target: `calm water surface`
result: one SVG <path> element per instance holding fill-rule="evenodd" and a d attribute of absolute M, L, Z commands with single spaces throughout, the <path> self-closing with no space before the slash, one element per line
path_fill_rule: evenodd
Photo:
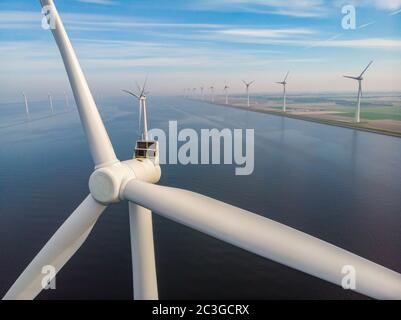
<path fill-rule="evenodd" d="M 189 189 L 249 210 L 283 223 L 347 249 L 401 273 L 401 139 L 387 136 L 223 107 L 168 97 L 149 100 L 150 126 L 168 130 L 168 120 L 177 120 L 179 128 L 245 128 L 255 128 L 255 170 L 253 175 L 244 177 L 234 176 L 234 166 L 201 166 L 163 165 L 161 184 Z M 39 250 L 88 193 L 87 182 L 93 166 L 77 113 L 65 109 L 63 102 L 55 100 L 56 115 L 50 117 L 47 102 L 31 103 L 32 121 L 25 122 L 23 104 L 0 104 L 0 295 L 3 295 Z M 287 299 L 359 299 L 363 297 L 231 246 L 155 215 L 154 220 L 155 245 L 160 299 L 218 298 Z M 132 297 L 128 210 L 126 202 L 109 207 L 98 222 L 88 240 L 57 276 L 57 290 L 40 293 L 39 299 L 128 299 Z M 131 157 L 137 134 L 138 113 L 136 105 L 130 99 L 100 100 L 101 113 L 119 158 L 126 159 Z"/>

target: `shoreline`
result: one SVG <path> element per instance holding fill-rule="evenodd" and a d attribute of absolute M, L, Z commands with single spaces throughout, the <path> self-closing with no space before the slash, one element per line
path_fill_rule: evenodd
<path fill-rule="evenodd" d="M 260 113 L 291 118 L 306 121 L 312 122 L 334 126 L 363 131 L 373 133 L 385 135 L 394 137 L 401 138 L 401 131 L 400 133 L 383 129 L 370 128 L 366 127 L 359 126 L 354 123 L 348 123 L 334 120 L 322 119 L 311 118 L 311 117 L 286 113 L 279 111 L 275 111 L 259 109 L 252 108 L 252 105 L 250 108 L 228 104 L 223 104 L 204 100 L 192 99 L 186 99 L 201 102 L 208 103 L 213 105 L 250 111 Z"/>

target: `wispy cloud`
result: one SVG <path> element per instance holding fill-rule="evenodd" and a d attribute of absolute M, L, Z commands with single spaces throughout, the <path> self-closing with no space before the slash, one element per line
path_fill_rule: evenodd
<path fill-rule="evenodd" d="M 101 31 L 124 30 L 131 28 L 159 28 L 164 29 L 168 28 L 183 29 L 214 29 L 224 27 L 226 25 L 203 23 L 180 23 L 160 21 L 148 20 L 139 17 L 116 15 L 90 14 L 80 13 L 62 13 L 63 20 L 70 30 L 95 31 Z M 0 14 L 0 29 L 30 29 L 41 26 L 42 16 L 40 12 L 16 11 L 2 11 Z"/>
<path fill-rule="evenodd" d="M 334 3 L 336 7 L 341 6 L 347 4 L 351 4 L 356 6 L 359 7 L 373 7 L 380 10 L 388 11 L 392 11 L 397 10 L 401 8 L 401 0 L 336 0 Z"/>
<path fill-rule="evenodd" d="M 310 29 L 300 28 L 290 28 L 286 29 L 229 29 L 218 31 L 219 33 L 228 35 L 239 36 L 251 37 L 264 38 L 278 38 L 294 36 L 301 35 L 310 35 L 315 33 L 315 31 Z"/>
<path fill-rule="evenodd" d="M 262 14 L 271 14 L 305 18 L 308 17 L 321 17 L 327 15 L 328 11 L 323 0 L 289 0 L 285 1 L 275 0 L 208 0 L 204 1 L 198 1 L 188 6 L 200 10 L 214 10 L 237 11 L 244 11 Z"/>
<path fill-rule="evenodd" d="M 77 0 L 78 2 L 85 3 L 101 5 L 117 5 L 117 3 L 116 1 L 108 0 Z"/>

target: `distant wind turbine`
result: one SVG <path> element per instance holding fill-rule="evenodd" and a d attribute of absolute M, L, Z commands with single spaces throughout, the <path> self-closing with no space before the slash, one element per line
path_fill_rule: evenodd
<path fill-rule="evenodd" d="M 247 82 L 243 80 L 242 82 L 245 84 L 246 88 L 247 100 L 247 105 L 249 109 L 250 106 L 250 97 L 249 90 L 250 86 L 256 81 L 252 81 L 247 83 Z"/>
<path fill-rule="evenodd" d="M 226 84 L 225 84 L 224 88 L 225 98 L 225 102 L 227 106 L 228 104 L 228 90 L 230 87 Z"/>
<path fill-rule="evenodd" d="M 147 79 L 146 79 L 142 87 L 138 86 L 138 94 L 136 94 L 132 92 L 127 90 L 122 90 L 139 100 L 139 123 L 138 127 L 140 132 L 141 127 L 142 113 L 143 115 L 143 130 L 142 137 L 146 142 L 148 139 L 148 134 L 147 117 L 146 100 L 146 96 L 147 92 L 145 92 L 146 88 Z"/>
<path fill-rule="evenodd" d="M 25 93 L 26 92 L 22 92 L 23 98 L 24 98 L 25 108 L 27 118 L 30 119 L 29 109 L 27 97 Z"/>
<path fill-rule="evenodd" d="M 48 94 L 48 96 L 51 112 L 52 113 L 54 113 L 53 102 L 52 96 L 49 92 Z"/>
<path fill-rule="evenodd" d="M 358 84 L 358 89 L 357 106 L 355 116 L 355 121 L 356 123 L 360 123 L 361 119 L 360 115 L 361 107 L 361 97 L 363 96 L 362 87 L 363 76 L 364 74 L 372 64 L 373 62 L 372 60 L 368 65 L 362 72 L 358 77 L 346 76 L 343 77 L 347 78 L 357 80 L 359 85 Z"/>
<path fill-rule="evenodd" d="M 210 87 L 211 93 L 211 100 L 214 104 L 215 99 L 214 92 L 214 86 L 212 86 Z"/>
<path fill-rule="evenodd" d="M 286 81 L 290 72 L 288 71 L 283 81 L 281 82 L 276 82 L 279 84 L 283 85 L 283 107 L 282 111 L 285 112 L 286 112 L 286 87 L 287 83 Z"/>
<path fill-rule="evenodd" d="M 200 87 L 201 95 L 201 100 L 204 100 L 204 87 L 202 87 L 204 86 Z"/>

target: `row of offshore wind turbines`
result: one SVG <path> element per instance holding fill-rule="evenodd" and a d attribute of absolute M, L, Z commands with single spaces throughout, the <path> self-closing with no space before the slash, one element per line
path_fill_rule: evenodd
<path fill-rule="evenodd" d="M 22 94 L 24 102 L 26 118 L 27 117 L 29 121 L 30 119 L 30 110 L 29 105 L 28 98 L 25 92 L 23 90 Z M 51 93 L 48 93 L 48 98 L 50 110 L 52 114 L 55 112 L 53 100 L 53 97 Z M 68 95 L 65 91 L 64 94 L 65 107 L 68 109 L 70 108 L 69 96 Z"/>
<path fill-rule="evenodd" d="M 107 207 L 123 201 L 128 202 L 132 265 L 134 300 L 158 300 L 158 286 L 154 247 L 152 218 L 156 214 L 257 255 L 342 287 L 344 279 L 344 267 L 352 266 L 358 278 L 358 284 L 354 290 L 369 297 L 380 299 L 401 299 L 401 274 L 322 240 L 265 217 L 194 192 L 173 187 L 156 185 L 161 177 L 161 169 L 158 159 L 158 142 L 146 137 L 137 141 L 134 156 L 126 161 L 120 161 L 117 157 L 75 52 L 53 0 L 40 0 L 41 6 L 49 12 L 54 20 L 54 28 L 50 28 L 61 55 L 74 96 L 79 115 L 87 140 L 94 167 L 88 183 L 90 193 L 59 228 L 50 239 L 31 261 L 3 297 L 4 300 L 26 300 L 33 299 L 44 289 L 48 288 L 56 275 L 69 261 L 84 243 Z M 146 94 L 144 85 L 140 90 L 140 95 L 127 91 L 138 99 L 146 116 Z M 44 266 L 52 266 L 56 272 L 45 278 L 42 270 Z M 82 270 L 86 274 L 92 270 Z"/>
<path fill-rule="evenodd" d="M 345 78 L 352 79 L 358 81 L 358 90 L 356 107 L 354 120 L 356 124 L 361 122 L 361 106 L 362 90 L 362 86 L 363 76 L 370 66 L 372 65 L 373 61 L 371 61 L 359 76 L 342 76 Z M 290 73 L 289 70 L 283 79 L 285 80 L 275 83 L 283 86 L 283 101 L 282 112 L 287 112 L 287 90 L 286 88 L 288 83 L 287 80 Z M 245 86 L 245 90 L 247 98 L 247 107 L 250 108 L 251 107 L 250 100 L 250 86 L 256 82 L 254 81 L 249 82 L 242 80 L 242 81 Z M 184 88 L 184 96 L 187 98 L 197 98 L 197 88 Z M 223 88 L 223 92 L 225 97 L 225 104 L 228 105 L 229 103 L 229 96 L 228 89 L 231 89 L 226 82 Z M 214 85 L 209 87 L 210 93 L 210 100 L 213 104 L 215 101 L 215 89 Z M 205 100 L 205 95 L 204 93 L 205 87 L 201 85 L 200 90 L 200 96 L 201 100 Z"/>

